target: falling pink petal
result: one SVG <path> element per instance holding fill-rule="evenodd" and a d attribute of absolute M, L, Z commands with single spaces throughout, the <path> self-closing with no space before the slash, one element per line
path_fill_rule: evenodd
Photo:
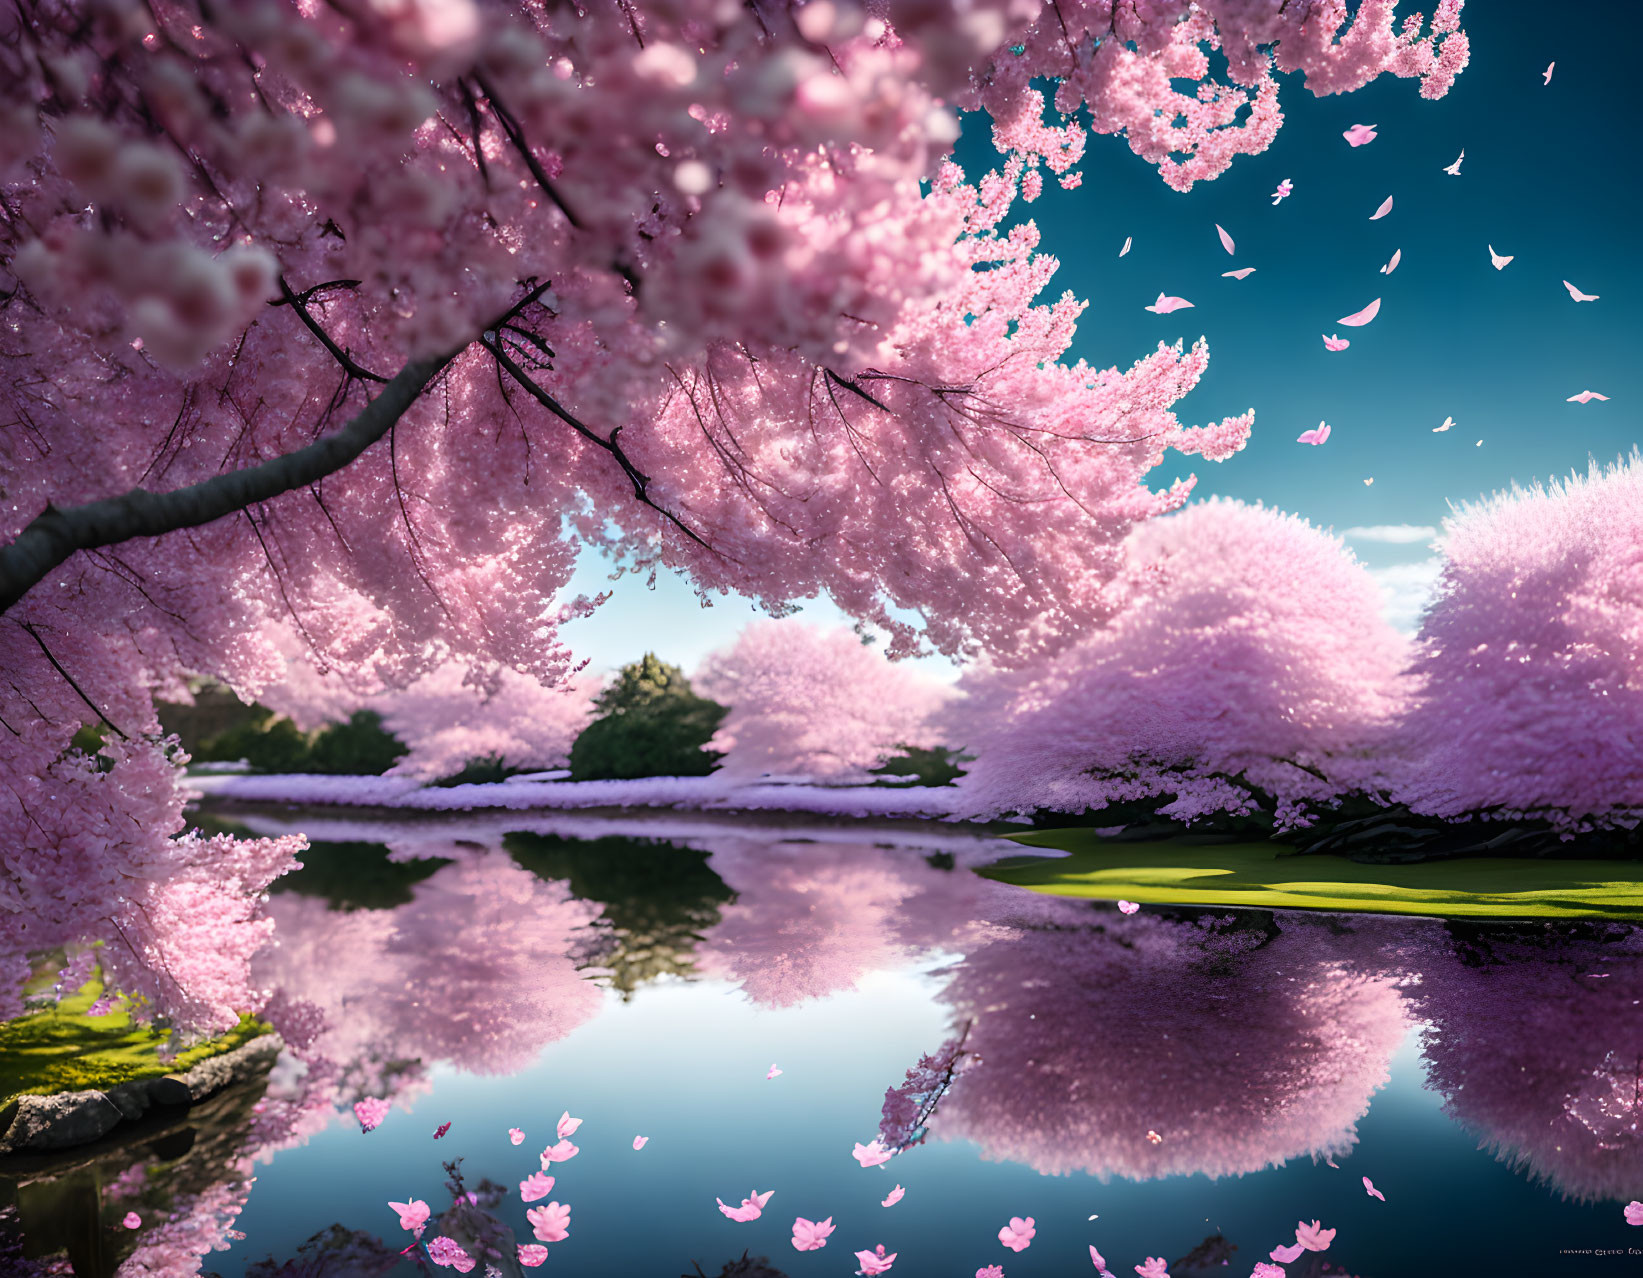
<path fill-rule="evenodd" d="M 1341 325 L 1355 327 L 1366 325 L 1376 317 L 1380 309 L 1381 299 L 1377 298 L 1361 310 L 1338 320 Z"/>
<path fill-rule="evenodd" d="M 1298 1244 L 1282 1245 L 1274 1248 L 1269 1254 L 1271 1259 L 1281 1264 L 1293 1263 L 1306 1249 Z"/>
<path fill-rule="evenodd" d="M 581 1125 L 583 1120 L 579 1118 L 572 1118 L 566 1110 L 558 1121 L 556 1128 L 556 1136 L 559 1140 L 563 1140 L 573 1135 Z"/>
<path fill-rule="evenodd" d="M 1036 1233 L 1034 1218 L 1011 1217 L 1007 1225 L 998 1232 L 999 1241 L 1007 1248 L 1018 1253 L 1028 1247 Z"/>
<path fill-rule="evenodd" d="M 974 1278 L 1005 1278 L 1004 1271 L 1001 1265 L 990 1265 L 979 1268 L 975 1273 Z"/>
<path fill-rule="evenodd" d="M 353 1110 L 363 1132 L 367 1133 L 375 1129 L 383 1120 L 391 1108 L 391 1102 L 385 1099 L 367 1098 L 353 1104 Z"/>
<path fill-rule="evenodd" d="M 1543 85 L 1548 86 L 1551 80 L 1555 66 L 1555 61 L 1549 64 L 1543 74 Z"/>
<path fill-rule="evenodd" d="M 1643 1201 L 1633 1200 L 1623 1209 L 1624 1218 L 1629 1225 L 1636 1226 L 1643 1226 Z"/>
<path fill-rule="evenodd" d="M 1127 915 L 1137 913 L 1141 906 L 1136 902 L 1125 900 L 1118 900 L 1117 905 L 1120 912 Z"/>
<path fill-rule="evenodd" d="M 883 1199 L 881 1205 L 884 1207 L 890 1207 L 901 1201 L 905 1193 L 904 1189 L 901 1185 L 897 1184 L 893 1190 Z"/>
<path fill-rule="evenodd" d="M 648 1142 L 649 1137 L 640 1135 L 635 1137 L 632 1143 L 632 1148 L 637 1151 L 643 1149 Z"/>
<path fill-rule="evenodd" d="M 1144 308 L 1147 311 L 1162 315 L 1181 309 L 1193 308 L 1193 304 L 1185 299 L 1167 295 L 1161 292 L 1155 303 Z"/>
<path fill-rule="evenodd" d="M 762 1209 L 745 1199 L 739 1206 L 728 1206 L 722 1199 L 716 1198 L 719 1210 L 728 1218 L 739 1223 L 744 1223 L 757 1219 L 762 1213 Z"/>
<path fill-rule="evenodd" d="M 1285 1270 L 1281 1266 L 1262 1262 L 1257 1262 L 1249 1278 L 1286 1278 Z"/>
<path fill-rule="evenodd" d="M 516 1146 L 522 1143 L 525 1138 L 525 1134 L 522 1129 L 514 1128 L 510 1128 L 508 1133 L 511 1144 Z"/>
<path fill-rule="evenodd" d="M 430 1216 L 430 1209 L 424 1201 L 415 1199 L 403 1203 L 391 1202 L 387 1205 L 398 1215 L 401 1228 L 412 1232 L 419 1239 Z"/>
<path fill-rule="evenodd" d="M 1149 1129 L 1146 1134 L 1146 1138 L 1150 1144 L 1157 1145 L 1161 1144 L 1163 1139 L 1161 1135 L 1154 1130 Z"/>
<path fill-rule="evenodd" d="M 880 1244 L 872 1251 L 857 1251 L 855 1255 L 861 1267 L 856 1273 L 863 1275 L 878 1275 L 889 1271 L 898 1253 L 886 1254 L 884 1245 Z"/>
<path fill-rule="evenodd" d="M 778 1068 L 776 1064 L 772 1063 L 767 1071 L 766 1078 L 767 1081 L 773 1079 L 784 1072 Z"/>
<path fill-rule="evenodd" d="M 449 1130 L 451 1126 L 451 1122 L 446 1122 L 438 1127 L 432 1136 L 436 1140 L 443 1138 Z"/>
<path fill-rule="evenodd" d="M 879 1139 L 875 1138 L 872 1142 L 865 1145 L 858 1143 L 854 1144 L 853 1156 L 863 1168 L 875 1166 L 888 1162 L 893 1155 L 883 1147 Z"/>
<path fill-rule="evenodd" d="M 1363 479 L 1364 486 L 1372 486 L 1374 482 L 1373 477 Z"/>
<path fill-rule="evenodd" d="M 1561 281 L 1573 300 L 1577 302 L 1586 302 L 1599 300 L 1599 295 L 1586 294 L 1568 281 Z"/>
<path fill-rule="evenodd" d="M 433 1263 L 441 1267 L 455 1268 L 460 1274 L 470 1272 L 475 1266 L 476 1260 L 451 1238 L 441 1236 L 428 1245 L 428 1254 Z"/>
<path fill-rule="evenodd" d="M 1280 182 L 1272 197 L 1272 204 L 1275 206 L 1292 193 L 1293 188 L 1291 180 L 1286 178 Z"/>
<path fill-rule="evenodd" d="M 1383 1202 L 1386 1201 L 1383 1193 L 1374 1186 L 1372 1180 L 1367 1176 L 1363 1176 L 1362 1182 L 1368 1195 L 1377 1199 Z"/>
<path fill-rule="evenodd" d="M 1486 245 L 1490 256 L 1492 266 L 1497 270 L 1501 270 L 1513 260 L 1515 255 L 1502 255 L 1493 250 L 1492 245 Z"/>
<path fill-rule="evenodd" d="M 1231 271 L 1222 273 L 1222 278 L 1233 278 L 1241 280 L 1247 277 L 1249 274 L 1254 273 L 1257 268 L 1250 268 L 1246 267 Z"/>
<path fill-rule="evenodd" d="M 1578 394 L 1570 397 L 1566 402 L 1577 402 L 1583 404 L 1589 403 L 1593 400 L 1606 401 L 1610 398 L 1605 395 L 1588 390 L 1584 390 Z"/>
<path fill-rule="evenodd" d="M 543 1170 L 553 1163 L 566 1161 L 575 1156 L 579 1151 L 579 1147 L 562 1138 L 556 1144 L 545 1149 L 540 1156 L 540 1164 Z"/>
<path fill-rule="evenodd" d="M 556 1179 L 537 1171 L 519 1183 L 521 1201 L 527 1203 L 536 1202 L 551 1193 Z"/>
<path fill-rule="evenodd" d="M 1393 207 L 1394 199 L 1392 196 L 1388 196 L 1378 208 L 1376 212 L 1368 220 L 1378 220 L 1389 214 Z"/>
<path fill-rule="evenodd" d="M 1377 137 L 1376 126 L 1358 124 L 1345 131 L 1342 135 L 1351 147 L 1356 148 L 1369 143 Z"/>
<path fill-rule="evenodd" d="M 792 1244 L 795 1249 L 801 1251 L 819 1250 L 825 1246 L 827 1239 L 835 1230 L 830 1216 L 824 1220 L 817 1222 L 800 1217 L 795 1219 L 792 1229 Z"/>
<path fill-rule="evenodd" d="M 142 1223 L 140 1216 L 135 1212 L 128 1212 L 122 1219 L 121 1226 L 129 1230 L 134 1230 L 140 1228 Z"/>
<path fill-rule="evenodd" d="M 1148 1257 L 1143 1265 L 1134 1266 L 1136 1274 L 1143 1278 L 1169 1278 L 1166 1262 L 1162 1257 Z"/>
<path fill-rule="evenodd" d="M 528 1210 L 526 1214 L 527 1221 L 532 1225 L 535 1238 L 540 1242 L 555 1242 L 564 1240 L 568 1235 L 571 1210 L 568 1204 L 550 1202 L 544 1206 Z"/>
<path fill-rule="evenodd" d="M 1089 1252 L 1092 1263 L 1095 1268 L 1099 1270 L 1105 1270 L 1106 1264 L 1104 1257 L 1092 1243 L 1089 1247 Z"/>
<path fill-rule="evenodd" d="M 1233 239 L 1226 230 L 1216 223 L 1215 228 L 1222 244 L 1228 254 L 1231 255 L 1235 253 L 1235 244 Z"/>
<path fill-rule="evenodd" d="M 1327 349 L 1331 351 L 1338 351 L 1346 349 L 1351 345 L 1349 339 L 1341 339 L 1336 335 L 1329 335 L 1321 337 Z"/>
<path fill-rule="evenodd" d="M 1338 1231 L 1334 1229 L 1322 1229 L 1319 1221 L 1315 1220 L 1309 1223 L 1299 1221 L 1296 1232 L 1297 1243 L 1306 1250 L 1320 1252 L 1327 1249 Z"/>
<path fill-rule="evenodd" d="M 1314 445 L 1320 445 L 1326 442 L 1331 433 L 1331 428 L 1326 422 L 1320 421 L 1318 428 L 1305 431 L 1296 439 L 1298 443 Z"/>
<path fill-rule="evenodd" d="M 1124 244 L 1118 256 L 1121 257 L 1127 254 L 1131 249 L 1133 237 L 1126 237 Z"/>
<path fill-rule="evenodd" d="M 548 1249 L 538 1244 L 519 1244 L 517 1248 L 518 1260 L 523 1267 L 531 1268 L 538 1267 L 544 1263 L 548 1256 Z"/>
<path fill-rule="evenodd" d="M 1401 249 L 1397 249 L 1394 253 L 1388 263 L 1380 269 L 1380 273 L 1389 275 L 1396 269 L 1401 260 Z"/>

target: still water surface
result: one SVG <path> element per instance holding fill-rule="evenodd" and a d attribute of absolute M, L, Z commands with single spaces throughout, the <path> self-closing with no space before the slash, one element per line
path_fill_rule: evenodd
<path fill-rule="evenodd" d="M 1092 1273 L 1091 1243 L 1122 1278 L 1159 1256 L 1173 1275 L 1246 1274 L 1307 1220 L 1337 1231 L 1333 1243 L 1286 1266 L 1289 1277 L 1643 1273 L 1643 1229 L 1626 1225 L 1622 1205 L 1643 1195 L 1643 933 L 1620 925 L 1464 924 L 1401 918 L 1146 907 L 1127 917 L 1109 903 L 1050 899 L 981 878 L 970 869 L 1016 848 L 938 828 L 764 827 L 674 819 L 513 818 L 395 824 L 303 821 L 317 845 L 272 903 L 280 937 L 261 974 L 281 999 L 313 1003 L 325 1026 L 267 1077 L 198 1106 L 178 1130 L 114 1139 L 54 1166 L 0 1173 L 0 1194 L 17 1205 L 0 1271 L 281 1278 L 420 1273 L 390 1202 L 424 1199 L 433 1211 L 423 1242 L 448 1234 L 533 1240 L 519 1191 L 566 1111 L 583 1121 L 547 1199 L 572 1206 L 569 1232 L 540 1269 L 520 1271 L 509 1247 L 489 1261 L 502 1274 L 713 1276 L 749 1252 L 745 1274 L 852 1275 L 858 1249 L 895 1252 L 895 1278 L 964 1278 L 995 1264 L 1011 1278 Z M 943 1044 L 963 1052 L 921 1140 L 881 1167 L 860 1167 L 851 1150 L 877 1136 L 887 1091 Z M 795 1216 L 835 1223 L 825 1248 L 799 1253 L 790 1242 Z M 453 1216 L 443 1163 L 459 1157 L 464 1187 L 479 1197 Z M 364 1134 L 350 1106 L 372 1096 L 392 1102 L 380 1128 Z M 761 1217 L 738 1224 L 716 1208 L 772 1189 Z M 1032 1217 L 1037 1233 L 1016 1253 L 997 1237 L 1013 1217 Z M 279 820 L 252 816 L 246 827 L 272 834 Z"/>

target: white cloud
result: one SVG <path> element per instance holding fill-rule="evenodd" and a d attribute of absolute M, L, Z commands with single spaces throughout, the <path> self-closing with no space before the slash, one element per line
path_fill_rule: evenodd
<path fill-rule="evenodd" d="M 1369 570 L 1382 595 L 1382 612 L 1389 624 L 1402 633 L 1411 635 L 1418 630 L 1421 614 L 1434 592 L 1443 563 L 1441 557 L 1432 557 L 1424 560 Z"/>
<path fill-rule="evenodd" d="M 1431 542 L 1439 531 L 1433 526 L 1402 524 L 1389 525 L 1357 526 L 1345 529 L 1343 536 L 1349 540 L 1391 544 L 1410 544 Z"/>

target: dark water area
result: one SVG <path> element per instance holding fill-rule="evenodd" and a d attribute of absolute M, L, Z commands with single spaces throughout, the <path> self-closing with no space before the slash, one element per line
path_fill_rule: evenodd
<path fill-rule="evenodd" d="M 261 1079 L 220 1094 L 164 1128 L 132 1128 L 69 1155 L 0 1164 L 0 1274 L 282 1276 L 440 1273 L 387 1204 L 423 1199 L 432 1211 L 421 1245 L 445 1235 L 480 1251 L 473 1274 L 718 1274 L 745 1253 L 768 1262 L 728 1273 L 836 1276 L 859 1269 L 854 1253 L 884 1245 L 897 1278 L 963 1278 L 996 1264 L 1011 1278 L 1093 1272 L 1091 1244 L 1121 1278 L 1160 1256 L 1171 1275 L 1246 1274 L 1317 1219 L 1334 1240 L 1284 1266 L 1288 1277 L 1643 1273 L 1643 1234 L 1621 1212 L 1643 1187 L 1643 932 L 1619 924 L 1451 923 L 1408 918 L 1143 907 L 1041 897 L 972 872 L 1015 847 L 944 829 L 746 827 L 729 822 L 515 817 L 405 823 L 303 821 L 317 845 L 270 903 L 279 931 L 259 978 L 289 1004 L 308 1003 L 314 1036 Z M 915 1087 L 900 1110 L 924 1110 L 922 1136 L 881 1166 L 860 1166 L 852 1150 L 877 1138 L 887 1096 L 927 1054 L 954 1065 L 945 1090 Z M 568 1203 L 569 1228 L 540 1269 L 521 1269 L 513 1244 L 535 1242 L 527 1209 Z M 520 1196 L 565 1111 L 581 1121 L 549 1195 L 529 1205 Z M 791 1242 L 795 1217 L 834 1222 L 824 1248 L 799 1252 Z M 363 1133 L 351 1105 L 369 1097 L 391 1102 L 379 1128 Z M 998 1238 L 1013 1216 L 1034 1219 L 1030 1246 L 1012 1252 Z M 758 1218 L 740 1224 L 717 1209 L 774 1190 Z M 443 1164 L 459 1157 L 464 1197 L 454 1205 Z M 283 823 L 254 815 L 245 826 L 270 834 Z"/>

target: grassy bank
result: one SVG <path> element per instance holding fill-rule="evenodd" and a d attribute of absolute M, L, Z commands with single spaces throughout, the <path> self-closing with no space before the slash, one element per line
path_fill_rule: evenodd
<path fill-rule="evenodd" d="M 103 992 L 100 978 L 96 978 L 54 1006 L 0 1024 L 0 1107 L 19 1094 L 39 1094 L 107 1088 L 130 1080 L 184 1072 L 199 1061 L 230 1050 L 268 1031 L 268 1026 L 248 1016 L 241 1023 L 227 1034 L 179 1052 L 169 1060 L 162 1060 L 157 1051 L 169 1034 L 133 1020 L 124 1001 L 118 999 L 107 1015 L 92 1017 L 85 1014 Z"/>
<path fill-rule="evenodd" d="M 990 877 L 1051 894 L 1156 904 L 1285 908 L 1408 914 L 1444 917 L 1643 919 L 1643 862 L 1469 858 L 1402 864 L 1364 864 L 1337 857 L 1283 855 L 1289 849 L 1274 843 L 1103 842 L 1088 828 L 1043 830 L 1008 836 L 1027 847 L 1058 849 L 1072 854 L 1063 858 L 1001 863 L 982 872 Z"/>

